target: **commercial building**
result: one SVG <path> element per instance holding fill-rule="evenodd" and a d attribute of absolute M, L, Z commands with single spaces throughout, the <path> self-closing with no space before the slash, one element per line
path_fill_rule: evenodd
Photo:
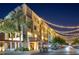
<path fill-rule="evenodd" d="M 48 45 L 48 41 L 53 39 L 56 35 L 57 34 L 53 28 L 52 28 L 42 20 L 45 20 L 40 17 L 33 11 L 25 4 L 23 4 L 23 5 L 18 7 L 13 10 L 14 11 L 16 12 L 21 9 L 23 12 L 26 18 L 25 20 L 28 21 L 26 20 L 31 20 L 31 22 L 30 27 L 26 27 L 28 26 L 26 25 L 25 24 L 23 30 L 21 30 L 22 33 L 15 32 L 14 34 L 10 33 L 2 33 L 1 31 L 0 36 L 1 37 L 0 40 L 1 44 L 0 42 L 0 48 L 4 49 L 5 50 L 13 50 L 17 48 L 23 47 L 27 47 L 29 50 L 33 50 L 38 51 L 41 49 L 39 48 L 48 47 L 49 43 Z M 12 13 L 11 11 L 5 18 L 6 20 L 6 18 L 10 18 L 10 17 Z M 26 38 L 23 37 L 27 36 L 26 37 Z M 21 33 L 21 38 L 20 36 Z"/>

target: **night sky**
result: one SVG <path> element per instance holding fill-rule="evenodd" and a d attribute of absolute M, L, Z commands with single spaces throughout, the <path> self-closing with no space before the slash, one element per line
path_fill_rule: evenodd
<path fill-rule="evenodd" d="M 74 26 L 79 25 L 79 4 L 75 3 L 77 4 L 65 4 L 67 3 L 63 4 L 54 4 L 56 3 L 52 4 L 54 3 L 50 4 L 42 3 L 44 4 L 27 4 L 30 8 L 40 16 L 50 22 L 56 24 L 66 26 Z M 10 11 L 14 9 L 18 6 L 23 5 L 21 4 L 0 4 L 0 18 L 4 18 L 4 16 L 6 16 Z"/>

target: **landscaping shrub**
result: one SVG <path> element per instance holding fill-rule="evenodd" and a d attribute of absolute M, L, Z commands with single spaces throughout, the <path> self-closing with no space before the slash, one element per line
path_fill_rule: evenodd
<path fill-rule="evenodd" d="M 29 51 L 29 49 L 28 48 L 20 47 L 22 48 L 18 48 L 14 51 Z"/>

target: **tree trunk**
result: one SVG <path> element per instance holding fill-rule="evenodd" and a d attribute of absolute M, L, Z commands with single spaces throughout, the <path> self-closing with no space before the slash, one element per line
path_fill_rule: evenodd
<path fill-rule="evenodd" d="M 21 24 L 20 29 L 21 27 L 20 36 L 20 47 L 23 47 L 22 40 L 23 42 L 23 26 Z"/>

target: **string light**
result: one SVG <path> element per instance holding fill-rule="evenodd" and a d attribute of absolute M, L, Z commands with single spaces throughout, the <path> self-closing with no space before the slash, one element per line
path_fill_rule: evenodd
<path fill-rule="evenodd" d="M 62 26 L 51 23 L 45 20 L 42 20 L 49 24 L 56 27 L 62 28 L 66 28 L 70 29 L 79 28 L 79 26 Z"/>
<path fill-rule="evenodd" d="M 74 33 L 70 34 L 66 34 L 58 32 L 55 32 L 61 35 L 68 36 L 75 36 L 79 35 L 79 33 L 72 34 Z"/>
<path fill-rule="evenodd" d="M 51 23 L 43 19 L 42 18 L 43 21 L 51 25 L 59 28 L 64 28 L 71 29 L 75 29 L 77 30 L 67 31 L 61 31 L 55 30 L 56 32 L 62 35 L 67 36 L 74 36 L 72 37 L 77 36 L 79 35 L 79 34 L 67 34 L 70 33 L 74 32 L 79 31 L 79 26 L 62 26 Z"/>
<path fill-rule="evenodd" d="M 75 29 L 77 30 L 67 31 L 60 31 L 56 30 L 56 32 L 59 32 L 64 34 L 71 33 L 78 31 L 79 31 L 79 29 Z"/>

